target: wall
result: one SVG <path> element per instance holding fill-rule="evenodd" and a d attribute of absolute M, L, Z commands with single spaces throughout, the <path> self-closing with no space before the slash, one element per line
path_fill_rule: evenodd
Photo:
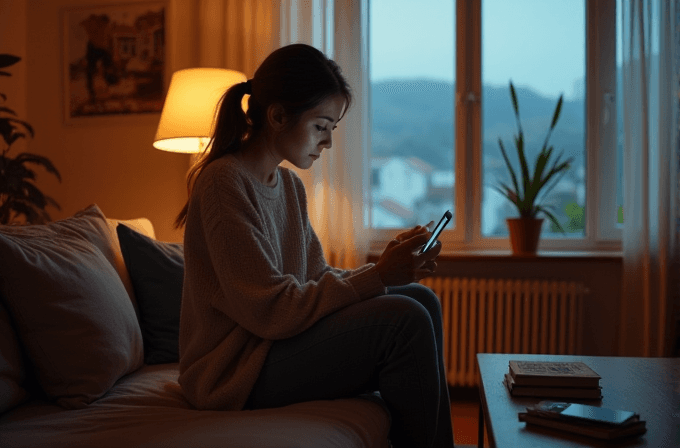
<path fill-rule="evenodd" d="M 154 223 L 158 239 L 165 241 L 182 241 L 182 232 L 172 229 L 172 222 L 186 201 L 185 175 L 189 166 L 189 156 L 156 150 L 152 145 L 160 114 L 140 115 L 131 117 L 82 119 L 79 123 L 65 124 L 63 109 L 62 45 L 63 39 L 61 23 L 63 10 L 67 8 L 112 3 L 100 0 L 26 0 L 26 28 L 24 60 L 19 64 L 25 64 L 27 121 L 33 125 L 36 135 L 29 145 L 30 151 L 49 157 L 61 173 L 61 184 L 50 174 L 38 169 L 38 187 L 61 205 L 62 211 L 47 208 L 53 219 L 65 218 L 92 203 L 96 203 L 108 217 L 125 219 L 146 216 Z M 168 53 L 168 74 L 175 70 L 177 55 Z M 166 17 L 167 32 L 171 34 L 175 17 L 170 13 Z M 0 0 L 4 5 L 18 0 Z M 17 33 L 13 38 L 21 41 L 21 34 Z M 125 0 L 129 4 L 141 0 Z M 165 40 L 167 45 L 173 36 Z"/>

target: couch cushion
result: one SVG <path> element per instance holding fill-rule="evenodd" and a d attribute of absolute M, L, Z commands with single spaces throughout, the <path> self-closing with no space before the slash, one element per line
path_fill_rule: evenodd
<path fill-rule="evenodd" d="M 0 289 L 22 345 L 35 368 L 36 377 L 45 393 L 64 407 L 75 408 L 83 407 L 102 395 L 122 376 L 139 368 L 143 362 L 142 336 L 133 306 L 123 284 L 114 267 L 111 237 L 105 217 L 95 204 L 67 219 L 43 225 L 15 226 L 0 226 Z"/>
<path fill-rule="evenodd" d="M 65 411 L 45 403 L 33 402 L 19 407 L 0 417 L 0 429 L 4 448 L 32 448 L 46 446 L 53 448 L 128 447 L 165 448 L 206 447 L 235 448 L 386 448 L 389 428 L 389 416 L 378 402 L 355 398 L 300 403 L 279 408 L 248 411 L 208 411 L 196 410 L 184 399 L 177 381 L 179 364 L 163 364 L 144 367 L 120 380 L 107 394 L 84 409 Z"/>
<path fill-rule="evenodd" d="M 0 300 L 0 414 L 14 407 L 26 399 L 27 393 L 23 387 L 23 383 L 25 379 L 25 369 L 16 335 L 7 311 Z"/>
<path fill-rule="evenodd" d="M 157 241 L 133 230 L 125 225 L 119 224 L 116 229 L 126 267 L 131 278 L 139 312 L 139 319 L 144 345 L 144 359 L 146 364 L 154 364 L 179 362 L 179 326 L 184 267 L 184 259 L 183 244 Z"/>

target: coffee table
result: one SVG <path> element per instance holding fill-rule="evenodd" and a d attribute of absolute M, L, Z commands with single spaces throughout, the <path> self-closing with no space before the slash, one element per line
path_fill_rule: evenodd
<path fill-rule="evenodd" d="M 488 440 L 492 448 L 545 447 L 648 447 L 663 448 L 680 447 L 680 358 L 641 358 L 511 354 L 496 354 L 478 353 L 477 358 L 480 375 L 479 447 L 483 448 L 485 423 L 487 427 Z M 602 400 L 551 399 L 557 401 L 575 402 L 609 408 L 630 410 L 638 413 L 646 423 L 647 433 L 639 437 L 614 443 L 545 428 L 530 428 L 518 420 L 518 413 L 526 411 L 526 407 L 550 398 L 526 397 L 512 397 L 503 382 L 503 376 L 508 370 L 509 360 L 546 361 L 583 361 L 601 376 Z"/>

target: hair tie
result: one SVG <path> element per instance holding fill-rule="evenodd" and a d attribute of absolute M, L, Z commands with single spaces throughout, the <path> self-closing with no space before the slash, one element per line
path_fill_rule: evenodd
<path fill-rule="evenodd" d="M 245 94 L 252 95 L 252 85 L 251 80 L 247 80 L 245 83 L 245 88 L 246 86 L 245 93 Z"/>

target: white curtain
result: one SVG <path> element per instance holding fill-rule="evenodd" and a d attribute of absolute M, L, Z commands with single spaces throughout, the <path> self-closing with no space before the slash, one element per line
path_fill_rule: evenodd
<path fill-rule="evenodd" d="M 366 2 L 354 0 L 283 0 L 281 12 L 281 45 L 299 42 L 313 45 L 339 64 L 353 91 L 353 105 L 334 132 L 332 148 L 323 152 L 322 157 L 306 172 L 297 170 L 305 184 L 308 195 L 310 220 L 322 243 L 328 263 L 335 267 L 346 269 L 355 268 L 365 263 L 369 244 L 368 232 L 364 225 L 364 206 L 367 202 L 365 183 L 367 176 L 368 127 L 366 113 L 368 109 L 368 72 L 366 60 L 367 28 Z"/>
<path fill-rule="evenodd" d="M 250 78 L 263 59 L 279 45 L 280 21 L 280 2 L 276 0 L 171 0 L 167 21 L 170 29 L 168 42 L 171 71 L 196 67 L 210 67 L 234 69 L 243 72 Z"/>
<path fill-rule="evenodd" d="M 199 67 L 224 68 L 240 71 L 250 79 L 265 57 L 280 45 L 280 2 L 276 0 L 171 0 L 167 21 L 169 30 L 168 47 L 170 73 L 182 69 Z M 189 168 L 197 161 L 196 155 L 192 155 L 188 161 Z"/>
<path fill-rule="evenodd" d="M 663 356 L 678 355 L 678 330 L 680 299 L 680 140 L 679 136 L 680 102 L 680 0 L 622 0 L 621 20 L 623 64 L 624 198 L 623 265 L 623 289 L 619 346 L 621 356 Z"/>

